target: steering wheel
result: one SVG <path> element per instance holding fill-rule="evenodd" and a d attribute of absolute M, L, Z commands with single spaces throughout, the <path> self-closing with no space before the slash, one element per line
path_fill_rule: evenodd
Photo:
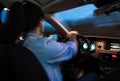
<path fill-rule="evenodd" d="M 82 58 L 78 60 L 80 60 L 79 63 L 81 63 L 85 62 L 90 55 L 90 48 L 91 50 L 90 41 L 88 40 L 89 39 L 84 36 L 77 35 L 79 36 L 77 36 L 78 44 L 78 55 L 77 53 L 78 57 L 80 57 Z"/>
<path fill-rule="evenodd" d="M 66 62 L 68 66 L 70 62 L 70 66 L 71 65 L 74 67 L 78 67 L 78 66 L 86 61 L 87 61 L 87 60 L 90 55 L 90 48 L 91 50 L 90 41 L 88 40 L 89 39 L 84 36 L 79 35 L 75 36 L 77 37 L 78 45 L 78 53 L 77 51 L 78 54 L 74 57 Z"/>

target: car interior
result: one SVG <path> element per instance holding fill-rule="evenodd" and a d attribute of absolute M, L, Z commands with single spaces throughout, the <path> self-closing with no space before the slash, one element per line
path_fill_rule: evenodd
<path fill-rule="evenodd" d="M 45 25 L 44 25 L 46 30 L 43 34 L 43 36 L 52 36 L 56 35 L 55 41 L 64 42 L 67 40 L 66 33 L 67 35 L 69 31 L 74 30 L 79 32 L 79 34 L 77 38 L 79 42 L 78 49 L 78 55 L 74 57 L 70 60 L 63 62 L 60 65 L 64 80 L 65 81 L 74 81 L 78 78 L 82 77 L 83 76 L 89 72 L 93 72 L 97 73 L 98 77 L 99 78 L 95 81 L 120 81 L 120 76 L 119 78 L 120 72 L 120 31 L 120 0 L 65 0 L 8 0 L 10 1 L 4 0 L 0 0 L 0 67 L 1 81 L 12 81 L 10 80 L 19 81 L 49 81 L 48 77 L 41 64 L 37 59 L 32 52 L 23 46 L 20 42 L 24 40 L 19 39 L 24 30 L 26 22 L 25 16 L 24 7 L 23 7 L 25 3 L 31 3 L 37 6 L 42 9 L 45 15 L 45 22 L 44 20 Z M 65 18 L 67 18 L 67 14 L 64 13 L 70 13 L 73 15 L 68 16 L 69 20 L 65 20 Z M 76 9 L 78 14 L 76 17 L 76 13 L 72 13 L 73 12 L 77 12 L 72 10 Z M 91 14 L 87 14 L 87 16 L 86 17 L 85 13 L 89 13 L 91 12 Z M 85 15 L 85 19 L 82 14 L 81 13 Z M 77 20 L 74 19 L 77 18 L 81 17 Z M 92 11 L 88 11 L 91 9 Z"/>

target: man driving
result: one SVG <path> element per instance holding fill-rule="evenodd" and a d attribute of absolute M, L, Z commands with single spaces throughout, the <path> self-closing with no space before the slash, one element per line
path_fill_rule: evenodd
<path fill-rule="evenodd" d="M 26 17 L 27 25 L 26 23 L 25 33 L 27 33 L 27 35 L 23 44 L 23 46 L 24 46 L 28 49 L 33 52 L 33 53 L 41 63 L 44 69 L 48 76 L 49 80 L 50 81 L 63 81 L 62 76 L 60 69 L 59 63 L 64 62 L 62 61 L 68 60 L 75 56 L 76 55 L 78 50 L 77 47 L 77 42 L 76 35 L 78 35 L 78 32 L 76 31 L 70 31 L 67 35 L 67 36 L 69 39 L 67 42 L 63 43 L 54 41 L 49 39 L 50 38 L 44 37 L 39 36 L 44 32 L 44 28 L 43 24 L 44 14 L 43 14 L 41 9 L 34 5 L 30 3 L 28 5 L 27 3 L 23 6 L 25 6 L 25 13 L 27 14 Z M 84 77 L 89 79 L 80 79 L 77 81 L 93 81 L 95 80 L 94 75 L 95 74 L 91 74 L 94 76 L 86 77 Z M 92 78 L 91 80 L 88 78 Z"/>

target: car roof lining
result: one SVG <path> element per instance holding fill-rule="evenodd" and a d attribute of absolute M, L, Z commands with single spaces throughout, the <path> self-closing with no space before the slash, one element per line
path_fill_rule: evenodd
<path fill-rule="evenodd" d="M 44 12 L 49 13 L 54 13 L 66 10 L 77 7 L 84 5 L 85 5 L 85 2 L 82 0 L 69 0 L 69 4 L 67 0 L 58 0 L 56 1 L 55 1 L 43 7 Z M 61 7 L 61 5 L 62 5 L 62 6 Z"/>
<path fill-rule="evenodd" d="M 5 7 L 9 8 L 16 2 L 22 2 L 24 0 L 0 0 L 0 3 L 4 5 Z"/>
<path fill-rule="evenodd" d="M 33 3 L 41 8 L 42 6 L 42 9 L 45 11 L 43 12 L 50 13 L 54 13 L 62 11 L 73 8 L 80 6 L 85 5 L 85 4 L 84 0 L 69 0 L 69 4 L 67 0 L 0 0 L 0 4 L 1 3 L 7 7 L 8 7 L 8 8 L 16 2 L 19 2 L 28 1 Z"/>

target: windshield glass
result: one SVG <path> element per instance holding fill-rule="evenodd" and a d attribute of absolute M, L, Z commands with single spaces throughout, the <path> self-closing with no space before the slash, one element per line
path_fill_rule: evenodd
<path fill-rule="evenodd" d="M 119 33 L 120 27 L 120 13 L 116 11 L 117 12 L 113 12 L 108 15 L 104 14 L 99 16 L 94 16 L 94 10 L 98 9 L 92 4 L 87 4 L 89 5 L 86 5 L 75 8 L 68 10 L 63 11 L 61 12 L 55 13 L 55 17 L 67 27 L 68 27 L 73 30 L 76 30 L 80 32 L 80 34 L 85 35 L 103 36 L 119 37 L 120 37 L 120 31 Z M 50 25 L 47 23 L 46 22 L 45 27 L 48 31 L 54 30 L 54 28 Z"/>
<path fill-rule="evenodd" d="M 94 10 L 98 9 L 92 4 L 88 4 L 90 5 L 87 5 L 75 8 L 61 12 L 55 14 L 55 16 L 58 20 L 59 18 L 59 21 L 65 22 L 70 21 L 71 22 L 75 22 L 81 19 L 91 18 L 94 17 L 93 14 Z"/>
<path fill-rule="evenodd" d="M 89 4 L 89 5 L 82 6 L 68 10 L 56 13 L 55 12 L 55 17 L 61 22 L 64 24 L 69 25 L 69 23 L 73 24 L 74 23 L 75 25 L 75 22 L 81 19 L 91 18 L 95 16 L 93 16 L 93 12 L 96 8 L 97 9 L 93 4 Z M 44 22 L 44 25 L 46 29 L 46 31 L 52 31 L 55 29 L 51 26 L 53 25 L 48 24 L 50 23 Z"/>

